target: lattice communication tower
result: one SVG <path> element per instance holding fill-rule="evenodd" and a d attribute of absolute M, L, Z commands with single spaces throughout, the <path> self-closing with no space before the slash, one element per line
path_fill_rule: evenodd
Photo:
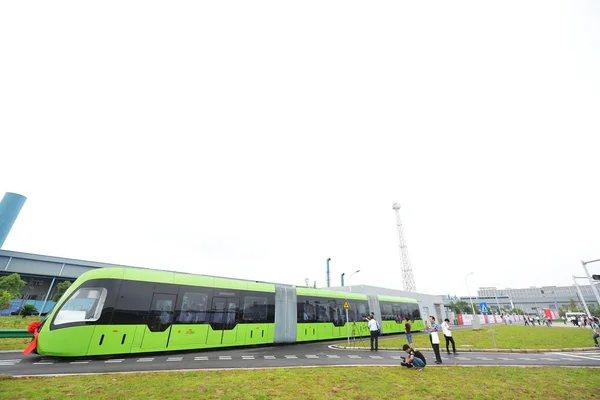
<path fill-rule="evenodd" d="M 402 266 L 402 273 L 404 290 L 411 292 L 416 292 L 416 287 L 414 279 L 413 274 L 403 230 L 400 215 L 400 205 L 397 203 L 393 203 L 393 208 L 396 213 L 396 219 L 398 234 L 399 244 Z"/>

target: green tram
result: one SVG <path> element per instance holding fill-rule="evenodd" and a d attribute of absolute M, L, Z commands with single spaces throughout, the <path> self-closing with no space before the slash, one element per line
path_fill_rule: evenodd
<path fill-rule="evenodd" d="M 284 285 L 144 269 L 124 268 L 103 268 L 86 272 L 71 286 L 44 320 L 36 333 L 36 352 L 43 355 L 64 356 L 85 356 L 186 350 L 251 345 L 288 343 L 345 338 L 349 333 L 353 336 L 369 336 L 365 318 L 372 310 L 382 325 L 382 334 L 404 333 L 404 317 L 409 316 L 414 330 L 423 330 L 423 323 L 416 300 L 384 296 L 374 296 Z M 349 303 L 347 323 L 344 301 Z"/>

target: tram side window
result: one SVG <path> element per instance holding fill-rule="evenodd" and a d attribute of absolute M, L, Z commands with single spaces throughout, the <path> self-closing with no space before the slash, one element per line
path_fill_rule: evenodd
<path fill-rule="evenodd" d="M 97 321 L 100 317 L 107 294 L 106 288 L 94 287 L 90 288 L 79 288 L 60 309 L 54 321 L 54 325 L 58 325 L 70 323 L 82 322 Z"/>
<path fill-rule="evenodd" d="M 392 306 L 392 311 L 394 318 L 395 322 L 400 322 L 404 319 L 405 315 L 402 308 L 402 305 L 398 303 L 393 303 Z"/>
<path fill-rule="evenodd" d="M 184 292 L 181 307 L 181 311 L 177 318 L 177 322 L 186 323 L 201 323 L 208 322 L 207 306 L 208 302 L 208 294 L 195 292 Z"/>
<path fill-rule="evenodd" d="M 369 314 L 368 303 L 366 302 L 362 302 L 358 303 L 358 320 L 365 320 L 366 318 Z"/>
<path fill-rule="evenodd" d="M 244 301 L 243 317 L 242 317 L 244 321 L 253 322 L 267 321 L 268 301 L 266 297 L 245 296 Z"/>
<path fill-rule="evenodd" d="M 307 300 L 299 300 L 297 304 L 297 308 L 298 312 L 297 317 L 297 322 L 301 323 L 306 322 L 312 322 L 316 321 L 316 309 L 314 301 L 310 301 L 306 299 Z"/>
<path fill-rule="evenodd" d="M 146 282 L 142 282 L 123 280 L 116 303 L 112 321 L 113 324 L 148 324 L 148 316 L 152 300 L 154 289 L 154 284 Z"/>
<path fill-rule="evenodd" d="M 393 312 L 391 303 L 379 303 L 381 304 L 381 308 L 382 320 L 386 321 L 389 320 L 394 320 Z"/>
<path fill-rule="evenodd" d="M 418 304 L 411 304 L 407 306 L 411 315 L 411 319 L 416 320 L 420 320 L 422 319 L 421 316 L 419 309 Z"/>

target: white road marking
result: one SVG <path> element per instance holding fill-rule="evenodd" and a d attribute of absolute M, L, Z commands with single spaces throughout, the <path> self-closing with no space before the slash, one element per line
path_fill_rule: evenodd
<path fill-rule="evenodd" d="M 355 359 L 361 359 L 362 357 L 358 355 L 348 355 L 348 358 Z"/>
<path fill-rule="evenodd" d="M 456 359 L 461 360 L 468 361 L 472 359 L 468 357 L 467 357 L 455 357 Z"/>
<path fill-rule="evenodd" d="M 124 361 L 124 359 L 113 359 L 109 360 L 106 360 L 105 363 L 120 363 Z"/>
<path fill-rule="evenodd" d="M 372 359 L 382 359 L 385 357 L 379 356 L 368 356 Z"/>
<path fill-rule="evenodd" d="M 585 356 L 576 354 L 564 353 L 551 353 L 554 355 L 558 355 L 570 357 L 574 357 L 584 359 L 598 361 L 600 361 L 600 359 L 593 357 Z M 571 361 L 582 361 L 578 359 L 574 359 L 572 360 L 568 360 Z"/>
<path fill-rule="evenodd" d="M 491 361 L 493 360 L 492 358 L 482 357 L 476 357 L 476 359 L 481 360 L 487 361 Z"/>
<path fill-rule="evenodd" d="M 171 357 L 166 359 L 167 362 L 178 362 L 182 361 L 183 357 Z"/>
<path fill-rule="evenodd" d="M 297 359 L 297 356 L 295 355 L 285 355 L 284 357 L 287 359 Z"/>
<path fill-rule="evenodd" d="M 311 359 L 317 359 L 320 357 L 316 355 L 306 355 L 306 358 Z"/>
<path fill-rule="evenodd" d="M 517 358 L 520 360 L 529 361 L 535 361 L 535 359 L 533 358 L 521 357 Z"/>
<path fill-rule="evenodd" d="M 37 362 L 32 364 L 36 365 L 51 365 L 55 363 L 53 362 Z"/>
<path fill-rule="evenodd" d="M 401 356 L 392 356 L 389 358 L 399 360 L 401 359 Z"/>
<path fill-rule="evenodd" d="M 154 361 L 154 358 L 141 358 L 136 361 L 138 362 L 150 362 Z"/>
<path fill-rule="evenodd" d="M 550 358 L 542 357 L 540 358 L 539 359 L 539 360 L 554 361 L 561 361 L 558 359 Z"/>
<path fill-rule="evenodd" d="M 73 361 L 75 362 L 70 362 L 70 364 L 86 364 L 90 362 L 88 361 Z"/>
<path fill-rule="evenodd" d="M 245 360 L 253 360 L 256 358 L 253 356 L 242 356 L 242 359 Z"/>
<path fill-rule="evenodd" d="M 328 358 L 334 359 L 338 359 L 341 357 L 338 355 L 327 355 Z"/>
<path fill-rule="evenodd" d="M 202 357 L 194 357 L 194 360 L 197 361 L 207 361 L 209 358 L 205 356 L 200 356 Z"/>
<path fill-rule="evenodd" d="M 508 361 L 513 360 L 512 358 L 502 357 L 498 357 L 499 360 L 503 360 Z"/>
<path fill-rule="evenodd" d="M 219 360 L 231 360 L 232 358 L 232 356 L 219 356 Z"/>
<path fill-rule="evenodd" d="M 274 356 L 264 356 L 264 359 L 268 359 L 273 360 L 271 359 L 276 359 L 276 357 Z"/>

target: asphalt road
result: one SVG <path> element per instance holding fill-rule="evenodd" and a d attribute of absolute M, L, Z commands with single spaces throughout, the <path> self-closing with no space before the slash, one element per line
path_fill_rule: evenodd
<path fill-rule="evenodd" d="M 131 355 L 115 357 L 94 357 L 67 359 L 34 355 L 23 356 L 20 352 L 0 352 L 0 373 L 16 376 L 91 373 L 110 373 L 142 371 L 191 370 L 229 368 L 237 369 L 246 368 L 306 367 L 321 366 L 398 366 L 405 353 L 400 351 L 384 350 L 373 352 L 366 350 L 343 350 L 332 348 L 330 343 L 314 343 L 279 346 L 233 349 L 223 349 L 210 351 Z M 487 353 L 465 352 L 453 357 L 442 353 L 443 366 L 574 366 L 578 367 L 585 366 L 600 367 L 600 350 L 587 352 L 533 353 Z M 438 368 L 433 362 L 435 357 L 431 351 L 424 351 L 429 367 Z"/>

